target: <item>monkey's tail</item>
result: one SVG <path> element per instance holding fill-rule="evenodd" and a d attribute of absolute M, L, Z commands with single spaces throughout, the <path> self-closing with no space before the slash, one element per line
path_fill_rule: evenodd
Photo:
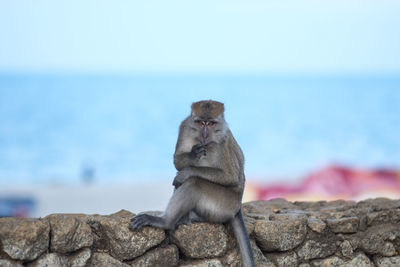
<path fill-rule="evenodd" d="M 231 224 L 239 247 L 242 259 L 242 263 L 243 267 L 255 267 L 255 265 L 253 255 L 251 248 L 249 237 L 245 226 L 243 217 L 241 209 L 239 211 L 231 221 Z"/>

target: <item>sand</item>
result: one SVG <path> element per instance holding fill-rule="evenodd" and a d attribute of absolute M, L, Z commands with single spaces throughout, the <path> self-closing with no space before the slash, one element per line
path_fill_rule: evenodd
<path fill-rule="evenodd" d="M 16 185 L 9 186 L 5 185 L 0 187 L 0 197 L 4 199 L 8 197 L 28 197 L 33 199 L 35 203 L 35 209 L 28 215 L 31 217 L 42 217 L 54 213 L 75 213 L 98 214 L 110 214 L 125 209 L 135 213 L 152 210 L 164 210 L 169 199 L 174 189 L 170 183 L 162 182 L 148 182 L 150 183 L 113 185 L 103 184 L 79 185 Z"/>

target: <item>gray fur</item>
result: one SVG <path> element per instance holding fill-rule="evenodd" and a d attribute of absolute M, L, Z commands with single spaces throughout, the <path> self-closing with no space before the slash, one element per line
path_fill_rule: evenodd
<path fill-rule="evenodd" d="M 165 213 L 159 217 L 146 214 L 141 214 L 132 218 L 130 228 L 134 230 L 149 225 L 166 229 L 173 229 L 178 225 L 184 223 L 191 223 L 195 221 L 204 221 L 220 223 L 230 222 L 233 227 L 241 252 L 244 266 L 254 266 L 254 262 L 247 233 L 240 210 L 245 181 L 244 168 L 244 156 L 239 146 L 234 138 L 225 121 L 223 112 L 214 118 L 209 118 L 210 111 L 207 105 L 207 118 L 201 114 L 192 112 L 181 124 L 174 156 L 174 165 L 178 171 L 173 183 L 176 188 L 167 206 Z M 214 106 L 222 103 L 210 101 Z"/>

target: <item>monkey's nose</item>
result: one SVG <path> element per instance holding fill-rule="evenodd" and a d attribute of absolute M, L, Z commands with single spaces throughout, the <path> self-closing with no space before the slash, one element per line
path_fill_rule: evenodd
<path fill-rule="evenodd" d="M 208 131 L 207 127 L 204 127 L 202 130 L 202 136 L 204 140 L 207 139 L 208 135 Z"/>

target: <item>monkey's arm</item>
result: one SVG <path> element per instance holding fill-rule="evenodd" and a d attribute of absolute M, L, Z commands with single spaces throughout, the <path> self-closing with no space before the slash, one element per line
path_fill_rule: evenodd
<path fill-rule="evenodd" d="M 174 155 L 174 164 L 177 170 L 179 171 L 183 169 L 185 167 L 191 165 L 195 165 L 196 163 L 202 155 L 205 155 L 207 145 L 197 144 L 192 147 L 190 152 L 179 152 L 177 151 Z"/>
<path fill-rule="evenodd" d="M 194 159 L 191 152 L 183 152 L 185 153 L 175 154 L 174 157 L 174 164 L 176 168 L 179 172 L 181 170 L 186 166 L 188 166 L 192 164 Z"/>
<path fill-rule="evenodd" d="M 173 183 L 174 186 L 178 187 L 185 182 L 188 178 L 192 177 L 196 177 L 202 179 L 207 180 L 211 182 L 225 186 L 234 187 L 239 185 L 239 178 L 232 173 L 228 173 L 223 171 L 222 169 L 205 167 L 200 167 L 188 166 L 179 171 L 176 176 Z"/>

